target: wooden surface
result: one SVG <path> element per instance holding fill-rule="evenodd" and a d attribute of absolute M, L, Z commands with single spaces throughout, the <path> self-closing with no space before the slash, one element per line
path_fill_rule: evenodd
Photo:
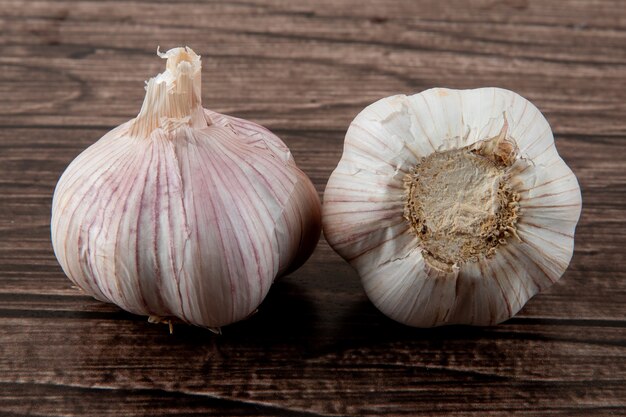
<path fill-rule="evenodd" d="M 621 1 L 476 0 L 472 1 L 310 1 L 136 2 L 116 1 L 34 2 L 0 0 L 0 367 L 0 415 L 134 416 L 139 415 L 274 415 L 583 416 L 626 415 L 626 89 L 626 5 Z M 49 235 L 50 198 L 60 173 L 77 154 L 115 126 L 137 115 L 142 100 L 144 80 L 162 70 L 163 62 L 154 55 L 158 44 L 163 49 L 187 44 L 203 56 L 204 106 L 258 122 L 278 133 L 291 148 L 300 167 L 311 176 L 320 194 L 341 153 L 343 136 L 350 121 L 367 104 L 386 95 L 417 92 L 433 86 L 460 88 L 496 86 L 512 89 L 536 103 L 554 127 L 558 150 L 580 179 L 584 201 L 573 261 L 561 282 L 532 300 L 516 317 L 499 326 L 487 328 L 454 327 L 425 330 L 407 328 L 387 320 L 367 301 L 354 271 L 322 241 L 306 266 L 275 284 L 256 317 L 223 329 L 223 336 L 180 324 L 170 336 L 166 328 L 79 294 L 64 275 L 53 255 Z"/>

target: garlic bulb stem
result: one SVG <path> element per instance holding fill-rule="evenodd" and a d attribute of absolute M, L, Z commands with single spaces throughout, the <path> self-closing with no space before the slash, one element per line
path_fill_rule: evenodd
<path fill-rule="evenodd" d="M 193 128 L 198 129 L 205 127 L 207 122 L 203 115 L 201 95 L 201 59 L 190 47 L 172 49 L 164 53 L 157 52 L 161 58 L 167 59 L 166 70 L 148 81 L 146 87 L 146 95 L 141 109 L 137 117 L 130 124 L 130 135 L 138 137 L 148 137 L 154 129 L 161 128 L 169 132 L 173 131 L 182 125 L 188 125 Z"/>

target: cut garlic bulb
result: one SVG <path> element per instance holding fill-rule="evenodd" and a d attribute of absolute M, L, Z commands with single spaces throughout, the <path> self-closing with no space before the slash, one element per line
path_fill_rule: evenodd
<path fill-rule="evenodd" d="M 556 282 L 567 268 L 573 252 L 574 232 L 581 210 L 581 195 L 576 177 L 557 153 L 549 124 L 533 104 L 513 92 L 496 88 L 456 90 L 436 88 L 411 96 L 398 95 L 382 99 L 366 108 L 354 119 L 346 135 L 342 158 L 329 180 L 324 196 L 323 217 L 324 234 L 330 245 L 357 270 L 368 297 L 386 316 L 411 326 L 426 327 L 450 324 L 491 325 L 514 316 L 532 296 Z"/>
<path fill-rule="evenodd" d="M 55 253 L 65 273 L 82 290 L 100 300 L 113 303 L 133 313 L 150 316 L 155 321 L 176 317 L 186 322 L 214 329 L 242 319 L 254 312 L 264 298 L 275 278 L 297 268 L 309 257 L 319 238 L 321 226 L 321 207 L 315 188 L 306 175 L 298 169 L 287 146 L 268 130 L 254 123 L 203 109 L 201 105 L 200 57 L 188 48 L 175 48 L 159 56 L 167 59 L 166 71 L 147 82 L 145 100 L 138 116 L 111 131 L 77 157 L 68 167 L 57 184 L 53 201 L 51 229 Z"/>

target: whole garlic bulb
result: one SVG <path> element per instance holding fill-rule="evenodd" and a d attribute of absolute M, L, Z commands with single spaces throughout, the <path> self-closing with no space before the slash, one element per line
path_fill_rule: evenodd
<path fill-rule="evenodd" d="M 114 129 L 78 156 L 68 167 L 58 182 L 53 199 L 51 227 L 53 247 L 58 260 L 68 277 L 85 292 L 100 300 L 113 303 L 133 313 L 164 319 L 175 317 L 198 326 L 217 328 L 247 317 L 259 306 L 276 277 L 296 269 L 310 256 L 319 238 L 321 227 L 321 207 L 315 188 L 308 178 L 296 165 L 287 146 L 268 130 L 254 123 L 203 109 L 201 105 L 201 59 L 189 48 L 174 48 L 159 56 L 167 59 L 166 71 L 147 81 L 145 100 L 138 116 Z"/>
<path fill-rule="evenodd" d="M 364 109 L 354 120 L 347 131 L 342 158 L 328 182 L 324 196 L 323 223 L 325 236 L 331 246 L 357 270 L 368 297 L 386 315 L 405 324 L 421 327 L 455 324 L 489 325 L 501 322 L 515 315 L 531 297 L 558 280 L 567 268 L 573 252 L 574 232 L 581 210 L 581 193 L 576 177 L 557 153 L 549 124 L 535 106 L 514 92 L 496 88 L 457 90 L 436 88 L 411 96 L 398 95 L 382 99 Z"/>

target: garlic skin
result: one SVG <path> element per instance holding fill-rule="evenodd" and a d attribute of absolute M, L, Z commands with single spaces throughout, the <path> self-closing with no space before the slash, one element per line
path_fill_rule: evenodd
<path fill-rule="evenodd" d="M 412 96 L 398 95 L 382 99 L 365 108 L 354 120 L 347 131 L 342 158 L 331 176 L 324 193 L 323 216 L 324 234 L 330 245 L 355 268 L 371 301 L 388 317 L 410 326 L 428 327 L 452 324 L 492 325 L 504 321 L 516 314 L 530 298 L 559 279 L 566 269 L 573 254 L 574 232 L 581 210 L 581 193 L 576 177 L 557 153 L 550 125 L 534 105 L 514 92 L 497 88 L 462 90 L 434 88 Z"/>
<path fill-rule="evenodd" d="M 279 138 L 260 125 L 205 109 L 201 107 L 200 57 L 189 48 L 174 48 L 159 56 L 167 59 L 166 71 L 147 81 L 145 100 L 138 116 L 114 129 L 80 154 L 68 167 L 59 180 L 53 198 L 51 232 L 55 254 L 65 273 L 79 288 L 99 300 L 113 303 L 132 313 L 151 316 L 153 320 L 177 317 L 185 322 L 214 329 L 246 318 L 259 306 L 276 277 L 295 270 L 308 259 L 318 241 L 321 229 L 321 208 L 317 192 L 309 179 L 296 165 L 288 148 Z"/>

